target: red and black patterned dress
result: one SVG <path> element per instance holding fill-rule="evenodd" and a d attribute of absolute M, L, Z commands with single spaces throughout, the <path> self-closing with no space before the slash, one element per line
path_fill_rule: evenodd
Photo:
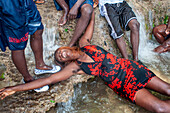
<path fill-rule="evenodd" d="M 87 45 L 89 46 L 82 47 L 81 50 L 82 51 L 84 52 L 94 60 L 94 62 L 89 62 L 91 63 L 77 61 L 77 62 L 82 70 L 87 74 L 97 76 L 104 80 L 106 84 L 118 94 L 127 99 L 135 103 L 135 99 L 134 98 L 137 91 L 142 88 L 146 86 L 149 81 L 152 80 L 150 79 L 156 75 L 144 66 L 139 64 L 138 62 L 121 58 L 117 57 L 106 51 L 100 47 L 95 45 Z"/>

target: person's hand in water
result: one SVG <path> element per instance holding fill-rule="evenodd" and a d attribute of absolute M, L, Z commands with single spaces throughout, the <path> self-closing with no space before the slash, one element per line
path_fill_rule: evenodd
<path fill-rule="evenodd" d="M 12 87 L 8 87 L 0 89 L 0 96 L 1 100 L 10 95 L 14 94 L 16 91 L 13 90 Z"/>

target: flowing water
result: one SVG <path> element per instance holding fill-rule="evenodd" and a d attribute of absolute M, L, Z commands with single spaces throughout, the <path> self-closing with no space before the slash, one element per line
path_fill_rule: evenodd
<path fill-rule="evenodd" d="M 109 88 L 103 83 L 103 81 L 98 78 L 90 78 L 87 82 L 74 85 L 74 93 L 72 97 L 66 102 L 57 103 L 55 107 L 50 109 L 49 113 L 114 113 L 145 113 L 149 112 L 140 107 L 137 106 L 127 101 L 116 94 Z M 160 54 L 154 53 L 152 50 L 159 45 L 154 38 L 150 41 L 145 30 L 145 23 L 144 18 L 137 9 L 135 11 L 136 16 L 137 14 L 137 18 L 140 23 L 140 34 L 139 55 L 139 59 L 150 69 L 158 76 L 165 81 L 170 82 L 170 53 L 166 53 Z M 66 25 L 64 28 L 60 28 L 55 24 L 56 20 L 45 19 L 47 20 L 43 20 L 44 26 L 45 27 L 43 35 L 44 39 L 43 38 L 44 47 L 43 45 L 44 53 L 44 58 L 45 62 L 49 65 L 54 65 L 53 56 L 55 50 L 59 47 L 64 45 L 68 42 L 63 37 L 67 38 L 71 36 L 70 32 L 60 32 L 66 28 L 71 31 L 75 26 Z M 103 39 L 109 38 L 106 22 L 102 18 L 97 15 L 96 24 L 97 28 L 94 33 L 94 37 L 97 44 L 101 45 Z M 34 68 L 34 57 L 30 48 L 29 44 L 28 42 L 28 46 L 25 51 L 29 70 L 32 75 Z M 1 82 L 0 87 L 10 86 L 14 84 L 9 83 L 5 83 Z M 54 7 L 52 10 L 50 9 L 49 13 L 46 10 L 45 16 L 41 14 L 44 18 L 52 15 L 46 15 L 56 9 Z M 153 93 L 157 96 L 162 99 L 166 99 L 167 97 L 161 95 L 154 92 Z M 55 17 L 58 19 L 61 15 L 61 13 L 56 13 Z M 98 37 L 102 37 L 104 38 L 99 40 L 101 41 L 98 44 Z M 126 32 L 126 36 L 130 37 L 130 32 Z M 114 50 L 110 45 L 108 50 Z M 40 6 L 40 10 L 45 10 L 44 8 Z M 16 96 L 13 100 L 17 98 Z M 109 42 L 106 44 L 109 45 Z M 60 44 L 63 43 L 65 44 Z M 32 94 L 27 94 L 30 95 Z M 64 93 L 63 96 L 64 98 Z M 24 100 L 19 100 L 22 101 Z"/>

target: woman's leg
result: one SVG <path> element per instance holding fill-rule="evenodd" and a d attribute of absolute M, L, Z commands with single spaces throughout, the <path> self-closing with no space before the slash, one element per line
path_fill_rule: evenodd
<path fill-rule="evenodd" d="M 158 113 L 170 113 L 170 100 L 166 101 L 163 101 L 159 99 L 150 93 L 147 89 L 144 88 L 140 90 L 139 91 L 138 90 L 136 94 L 136 98 L 135 100 L 137 105 L 138 105 L 150 111 Z"/>
<path fill-rule="evenodd" d="M 170 84 L 165 82 L 156 76 L 152 78 L 150 82 L 146 85 L 146 88 L 150 89 L 165 95 L 170 96 Z"/>

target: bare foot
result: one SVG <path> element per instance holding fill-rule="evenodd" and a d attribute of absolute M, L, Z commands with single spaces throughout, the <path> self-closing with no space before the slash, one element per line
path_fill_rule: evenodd
<path fill-rule="evenodd" d="M 37 4 L 42 4 L 46 2 L 43 0 L 38 0 L 34 2 Z"/>
<path fill-rule="evenodd" d="M 31 76 L 27 77 L 25 77 L 24 80 L 25 84 L 26 83 L 33 81 L 35 79 Z"/>
<path fill-rule="evenodd" d="M 63 26 L 65 23 L 66 25 L 67 19 L 67 17 L 68 11 L 64 11 L 64 13 L 62 17 L 60 19 L 58 23 L 58 25 Z"/>
<path fill-rule="evenodd" d="M 43 66 L 36 66 L 36 69 L 45 70 L 49 70 L 54 69 L 50 66 L 46 65 L 41 65 Z"/>
<path fill-rule="evenodd" d="M 167 52 L 170 51 L 170 45 L 167 44 L 166 46 L 162 45 L 159 46 L 154 49 L 154 52 L 161 53 Z"/>
<path fill-rule="evenodd" d="M 96 8 L 98 6 L 99 0 L 93 0 L 94 4 L 93 3 L 93 8 Z"/>

